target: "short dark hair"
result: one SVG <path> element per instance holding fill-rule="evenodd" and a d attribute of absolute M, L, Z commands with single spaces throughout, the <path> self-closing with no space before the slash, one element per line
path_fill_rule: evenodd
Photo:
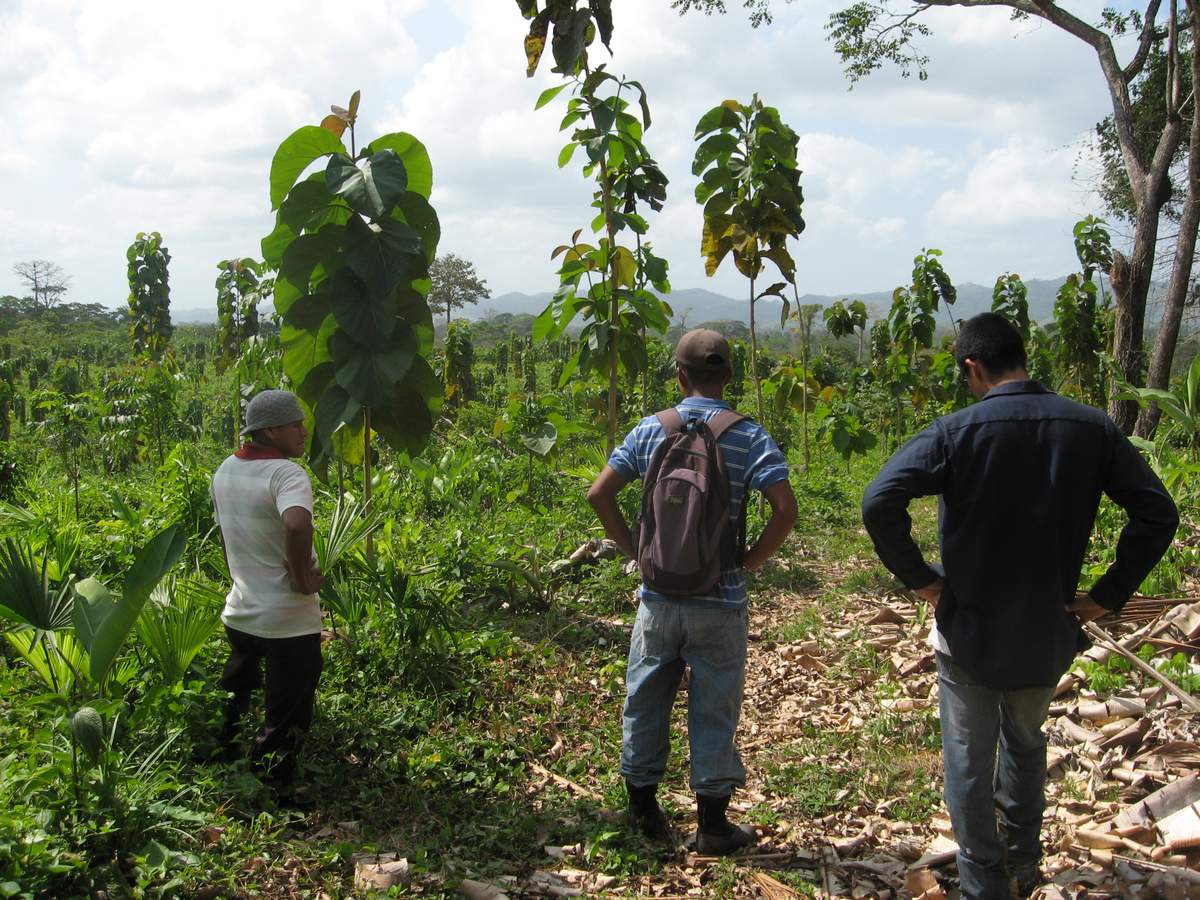
<path fill-rule="evenodd" d="M 716 369 L 708 368 L 701 368 L 679 364 L 677 362 L 677 368 L 685 372 L 691 385 L 702 391 L 714 391 L 724 386 L 731 377 L 731 370 L 727 368 Z"/>
<path fill-rule="evenodd" d="M 1027 365 L 1027 356 L 1022 337 L 1015 327 L 1004 317 L 996 313 L 985 312 L 968 319 L 960 329 L 954 345 L 955 358 L 960 368 L 965 371 L 964 362 L 969 359 L 979 362 L 990 375 L 1000 375 Z"/>

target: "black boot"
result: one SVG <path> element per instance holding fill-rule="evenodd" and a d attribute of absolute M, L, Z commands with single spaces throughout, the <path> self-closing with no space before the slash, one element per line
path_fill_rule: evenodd
<path fill-rule="evenodd" d="M 657 788 L 655 784 L 639 787 L 633 785 L 626 779 L 626 787 L 629 799 L 628 813 L 629 825 L 651 840 L 663 840 L 669 837 L 670 831 L 665 817 L 655 797 Z"/>
<path fill-rule="evenodd" d="M 708 797 L 697 794 L 698 828 L 696 843 L 697 852 L 703 855 L 725 856 L 733 853 L 742 848 L 755 844 L 758 838 L 757 833 L 751 826 L 731 824 L 725 816 L 730 797 Z"/>

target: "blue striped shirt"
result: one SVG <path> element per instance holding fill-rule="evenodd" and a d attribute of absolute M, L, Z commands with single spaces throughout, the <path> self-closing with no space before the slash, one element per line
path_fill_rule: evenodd
<path fill-rule="evenodd" d="M 762 491 L 788 478 L 788 466 L 785 456 L 764 428 L 754 421 L 744 420 L 722 434 L 719 444 L 730 480 L 730 516 L 736 524 L 747 488 Z M 643 478 L 655 451 L 665 438 L 665 433 L 656 416 L 649 416 L 640 421 L 613 452 L 608 463 L 613 470 L 630 480 Z M 689 602 L 710 606 L 744 608 L 747 604 L 746 580 L 743 569 L 735 568 L 722 572 L 718 594 L 689 598 Z M 732 408 L 724 401 L 700 397 L 690 397 L 683 400 L 676 408 L 685 422 L 692 418 L 709 419 L 719 411 Z M 638 595 L 643 599 L 662 600 L 675 599 L 653 591 L 643 584 Z"/>

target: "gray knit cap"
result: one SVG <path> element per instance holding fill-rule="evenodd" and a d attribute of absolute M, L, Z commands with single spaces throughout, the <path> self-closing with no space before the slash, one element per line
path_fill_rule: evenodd
<path fill-rule="evenodd" d="M 240 430 L 243 436 L 262 429 L 286 425 L 303 420 L 305 415 L 296 396 L 291 392 L 280 390 L 264 390 L 253 397 L 247 405 L 245 426 Z"/>

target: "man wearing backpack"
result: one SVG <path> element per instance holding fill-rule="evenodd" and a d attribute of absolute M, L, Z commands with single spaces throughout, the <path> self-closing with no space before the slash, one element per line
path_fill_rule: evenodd
<path fill-rule="evenodd" d="M 863 520 L 884 565 L 935 610 L 936 624 L 929 637 L 936 651 L 944 767 L 944 794 L 958 846 L 958 872 L 964 900 L 1007 900 L 1014 880 L 1019 896 L 1029 896 L 1040 881 L 1040 832 L 1045 803 L 1046 739 L 1041 730 L 1057 683 L 1085 642 L 1080 625 L 1122 607 L 1170 545 L 1179 520 L 1173 500 L 1136 449 L 1103 412 L 1059 396 L 1029 378 L 1021 334 L 1002 316 L 985 312 L 963 323 L 955 344 L 955 357 L 971 392 L 980 402 L 935 421 L 894 455 L 864 493 Z M 1106 494 L 1128 514 L 1112 563 L 1086 593 L 1076 593 L 1101 495 Z M 930 566 L 910 534 L 909 501 L 929 494 L 940 496 L 941 572 Z"/>
<path fill-rule="evenodd" d="M 638 559 L 643 578 L 628 660 L 620 769 L 627 785 L 631 825 L 653 840 L 665 838 L 670 830 L 655 796 L 668 760 L 670 711 L 686 665 L 690 670 L 688 701 L 691 790 L 697 795 L 697 851 L 724 856 L 757 840 L 752 827 L 732 825 L 725 816 L 732 791 L 745 783 L 745 773 L 734 740 L 741 709 L 747 641 L 747 593 L 744 571 L 755 571 L 780 548 L 798 515 L 785 457 L 762 426 L 732 411 L 721 397 L 731 375 L 729 343 L 719 333 L 699 328 L 683 335 L 674 351 L 683 401 L 674 408 L 644 419 L 627 435 L 587 494 L 608 536 L 628 556 Z M 771 517 L 756 544 L 744 550 L 744 512 L 747 489 L 762 491 L 771 507 Z M 645 481 L 637 539 L 622 515 L 616 496 L 625 485 L 639 477 Z"/>

